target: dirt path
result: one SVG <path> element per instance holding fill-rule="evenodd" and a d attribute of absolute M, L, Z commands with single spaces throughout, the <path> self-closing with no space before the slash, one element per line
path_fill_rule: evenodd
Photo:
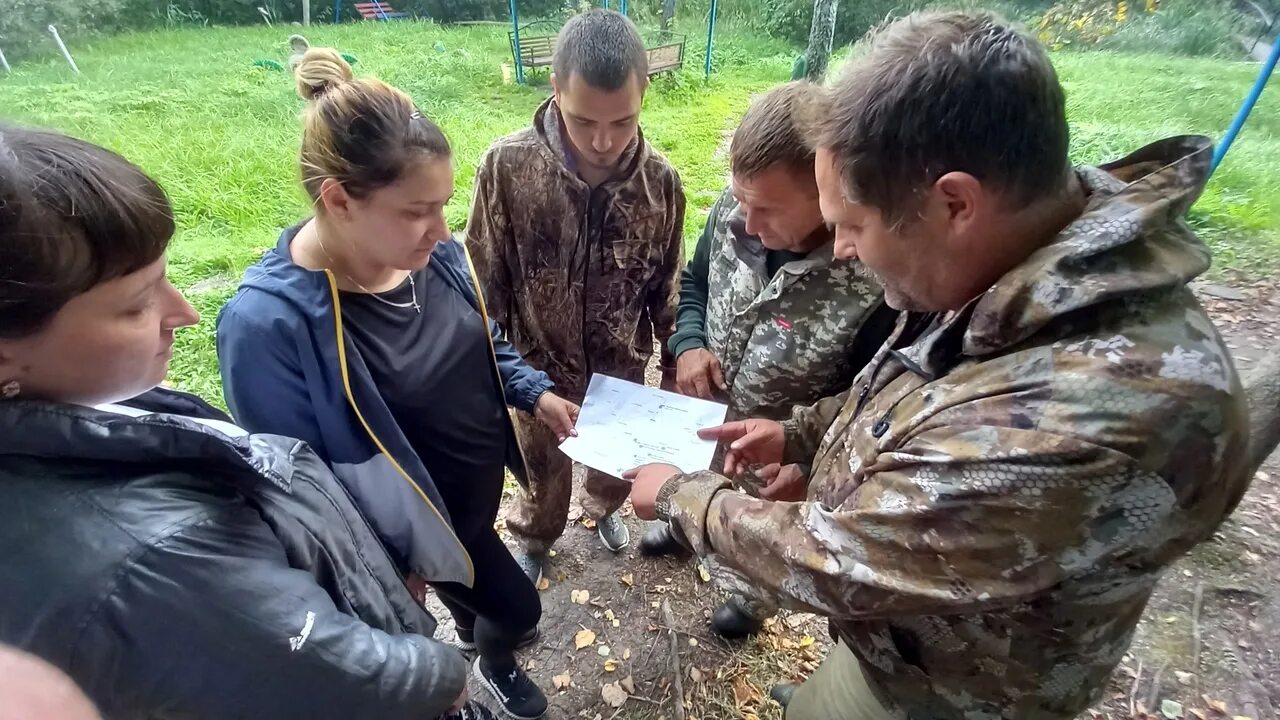
<path fill-rule="evenodd" d="M 575 505 L 541 597 L 544 605 L 543 640 L 523 656 L 529 673 L 551 695 L 550 719 L 645 720 L 673 717 L 672 677 L 679 667 L 690 720 L 733 718 L 778 719 L 782 710 L 766 697 L 773 683 L 803 678 L 815 668 L 827 650 L 826 622 L 809 615 L 782 614 L 759 638 L 738 644 L 714 639 L 708 627 L 708 615 L 720 597 L 689 558 L 647 560 L 635 552 L 644 524 L 632 515 L 625 518 L 633 536 L 630 550 L 614 556 L 603 548 L 589 522 Z M 1244 502 L 1217 536 L 1194 551 L 1168 573 L 1146 613 L 1130 655 L 1113 679 L 1105 703 L 1092 713 L 1094 718 L 1156 717 L 1280 719 L 1280 598 L 1275 595 L 1280 572 L 1280 455 L 1260 473 Z M 1202 287 L 1202 296 L 1245 372 L 1280 334 L 1280 294 L 1268 283 Z M 661 608 L 668 601 L 674 620 L 679 658 L 674 658 Z M 437 607 L 441 639 L 454 638 L 447 614 Z M 1199 663 L 1194 662 L 1199 625 Z"/>

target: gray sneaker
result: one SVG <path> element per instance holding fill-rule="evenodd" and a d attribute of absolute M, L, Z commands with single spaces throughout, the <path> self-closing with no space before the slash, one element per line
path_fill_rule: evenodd
<path fill-rule="evenodd" d="M 532 583 L 536 586 L 543 576 L 545 564 L 549 555 L 543 550 L 542 552 L 524 552 L 515 554 L 514 557 L 521 568 Z"/>
<path fill-rule="evenodd" d="M 615 553 L 619 552 L 629 544 L 630 538 L 629 530 L 616 512 L 598 521 L 597 526 L 599 537 L 606 548 Z"/>

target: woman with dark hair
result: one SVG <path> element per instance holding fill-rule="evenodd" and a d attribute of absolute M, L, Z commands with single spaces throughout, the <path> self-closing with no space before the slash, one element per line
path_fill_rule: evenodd
<path fill-rule="evenodd" d="M 303 184 L 316 215 L 283 232 L 276 248 L 247 271 L 241 288 L 219 315 L 217 342 L 225 393 L 234 417 L 248 429 L 297 437 L 311 444 L 341 479 L 403 570 L 429 581 L 455 619 L 459 644 L 479 651 L 473 675 L 513 719 L 530 720 L 545 714 L 547 699 L 517 664 L 515 650 L 536 640 L 541 607 L 537 591 L 494 530 L 507 467 L 523 483 L 525 467 L 507 406 L 533 414 L 563 439 L 572 433 L 579 407 L 556 396 L 546 375 L 529 367 L 489 319 L 463 244 L 451 240 L 443 209 L 455 190 L 452 154 L 443 132 L 402 92 L 374 79 L 354 79 L 349 65 L 333 50 L 312 48 L 295 69 L 299 94 L 308 100 L 299 162 Z"/>
<path fill-rule="evenodd" d="M 197 397 L 157 387 L 166 375 L 176 329 L 196 323 L 198 314 L 165 278 L 165 254 L 175 228 L 171 207 L 162 189 L 133 164 L 100 147 L 56 133 L 0 126 L 0 512 L 0 640 L 37 655 L 69 674 L 106 716 L 118 720 L 157 718 L 345 720 L 359 718 L 489 717 L 466 700 L 466 663 L 457 651 L 431 639 L 436 622 L 414 599 L 384 549 L 340 483 L 308 446 L 290 438 L 249 434 Z"/>

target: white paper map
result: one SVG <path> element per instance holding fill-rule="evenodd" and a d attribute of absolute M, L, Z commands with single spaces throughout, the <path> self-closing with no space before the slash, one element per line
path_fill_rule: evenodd
<path fill-rule="evenodd" d="M 584 465 L 616 477 L 633 468 L 648 463 L 668 463 L 688 473 L 709 469 L 717 442 L 698 438 L 697 430 L 723 424 L 727 409 L 726 405 L 672 393 L 603 375 L 593 373 L 576 426 L 577 436 L 568 438 L 560 447 L 570 458 Z"/>

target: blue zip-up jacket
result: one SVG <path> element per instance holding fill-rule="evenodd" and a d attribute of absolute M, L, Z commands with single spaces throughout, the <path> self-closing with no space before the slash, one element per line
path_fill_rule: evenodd
<path fill-rule="evenodd" d="M 294 437 L 308 442 L 341 479 L 392 554 L 409 569 L 432 581 L 472 584 L 474 573 L 470 558 L 453 531 L 447 511 L 430 476 L 393 417 L 352 341 L 344 335 L 337 282 L 329 271 L 310 271 L 292 262 L 289 248 L 298 228 L 284 230 L 276 247 L 247 270 L 240 288 L 222 310 L 217 320 L 217 348 L 226 401 L 237 422 L 248 430 Z M 489 327 L 495 372 L 500 376 L 506 404 L 531 413 L 539 397 L 553 386 L 547 375 L 528 366 L 488 316 L 462 243 L 455 240 L 438 243 L 428 267 L 476 308 Z M 525 483 L 525 469 L 516 436 L 508 423 L 509 441 L 506 463 L 520 482 Z"/>

